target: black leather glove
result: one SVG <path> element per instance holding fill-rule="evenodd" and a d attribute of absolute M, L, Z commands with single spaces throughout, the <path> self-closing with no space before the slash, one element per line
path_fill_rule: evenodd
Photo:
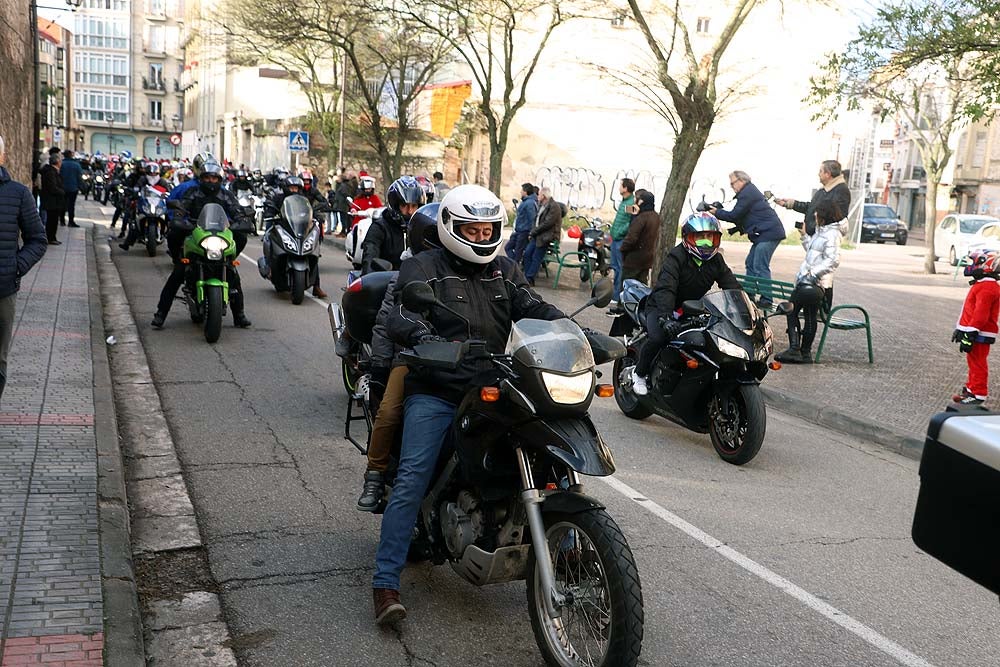
<path fill-rule="evenodd" d="M 414 346 L 424 344 L 438 342 L 447 342 L 447 340 L 440 336 L 424 332 L 414 337 L 413 344 Z"/>
<path fill-rule="evenodd" d="M 959 341 L 960 345 L 960 352 L 967 353 L 972 350 L 975 339 L 978 334 L 978 331 L 964 331 L 961 340 Z"/>
<path fill-rule="evenodd" d="M 951 339 L 951 342 L 956 343 L 960 343 L 964 335 L 964 331 L 956 328 L 953 332 Z"/>
<path fill-rule="evenodd" d="M 683 329 L 684 325 L 681 321 L 664 318 L 660 318 L 660 322 L 662 329 L 668 340 L 672 340 L 676 338 Z"/>

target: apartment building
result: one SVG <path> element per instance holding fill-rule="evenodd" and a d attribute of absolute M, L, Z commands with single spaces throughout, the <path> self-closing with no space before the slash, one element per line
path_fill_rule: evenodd
<path fill-rule="evenodd" d="M 179 80 L 182 67 L 179 52 L 180 27 L 183 23 L 183 0 L 84 0 L 74 16 L 73 105 L 76 119 L 87 131 L 89 152 L 120 152 L 124 150 L 149 157 L 165 157 L 171 154 L 169 135 L 180 128 L 183 113 L 182 96 Z"/>
<path fill-rule="evenodd" d="M 963 213 L 975 213 L 1000 216 L 1000 124 L 981 121 L 973 124 L 964 130 L 959 139 L 954 158 L 955 168 L 952 192 L 953 211 Z"/>
<path fill-rule="evenodd" d="M 58 146 L 62 148 L 78 149 L 81 145 L 77 132 L 73 128 L 70 100 L 70 48 L 72 33 L 53 21 L 40 18 L 37 23 L 39 62 L 39 109 L 41 117 L 40 140 L 44 146 Z"/>

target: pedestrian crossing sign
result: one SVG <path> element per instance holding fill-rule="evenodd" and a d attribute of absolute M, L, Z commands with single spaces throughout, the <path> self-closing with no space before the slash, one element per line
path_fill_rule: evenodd
<path fill-rule="evenodd" d="M 309 133 L 305 131 L 290 131 L 288 145 L 291 152 L 308 152 L 309 148 Z"/>

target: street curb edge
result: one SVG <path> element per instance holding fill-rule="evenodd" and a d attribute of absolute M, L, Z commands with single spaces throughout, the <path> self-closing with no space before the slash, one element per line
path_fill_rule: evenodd
<path fill-rule="evenodd" d="M 87 264 L 95 413 L 95 436 L 97 451 L 99 533 L 104 630 L 104 664 L 125 667 L 146 665 L 141 619 L 131 551 L 130 528 L 123 459 L 118 433 L 109 358 L 105 340 L 105 327 L 95 241 L 95 226 L 91 225 L 87 233 Z"/>
<path fill-rule="evenodd" d="M 911 459 L 920 460 L 923 449 L 923 441 L 895 430 L 826 406 L 818 406 L 808 400 L 789 394 L 762 386 L 761 390 L 767 405 L 784 413 L 807 420 L 835 431 L 879 446 Z"/>

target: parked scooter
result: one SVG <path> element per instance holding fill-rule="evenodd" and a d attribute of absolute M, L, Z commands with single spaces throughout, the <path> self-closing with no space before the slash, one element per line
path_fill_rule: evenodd
<path fill-rule="evenodd" d="M 314 284 L 318 270 L 318 260 L 320 255 L 321 233 L 319 225 L 314 221 L 312 206 L 303 195 L 291 195 L 284 199 L 280 213 L 263 237 L 263 256 L 258 259 L 258 268 L 262 277 L 269 280 L 278 292 L 291 291 L 291 302 L 297 305 L 303 302 L 306 289 Z"/>
<path fill-rule="evenodd" d="M 582 227 L 577 251 L 585 254 L 589 260 L 580 269 L 580 278 L 581 282 L 587 282 L 593 274 L 599 273 L 604 276 L 608 275 L 610 269 L 609 252 L 611 241 L 609 233 L 610 225 L 596 217 L 589 219 L 582 216 L 577 216 L 587 222 L 588 227 Z"/>
<path fill-rule="evenodd" d="M 639 280 L 624 280 L 622 295 L 623 313 L 614 320 L 610 335 L 622 337 L 627 349 L 627 355 L 616 362 L 614 368 L 615 399 L 623 413 L 632 419 L 643 419 L 655 413 L 698 433 L 708 433 L 718 455 L 730 464 L 741 465 L 753 459 L 761 449 L 766 429 L 766 413 L 759 385 L 769 369 L 776 370 L 782 366 L 776 362 L 767 362 L 773 350 L 772 333 L 765 316 L 740 289 L 710 293 L 700 300 L 685 301 L 682 305 L 684 329 L 659 352 L 648 381 L 649 393 L 643 397 L 632 391 L 632 373 L 640 350 L 647 341 L 645 326 L 645 302 L 651 290 Z M 782 303 L 774 314 L 784 315 L 791 311 L 791 304 Z"/>

